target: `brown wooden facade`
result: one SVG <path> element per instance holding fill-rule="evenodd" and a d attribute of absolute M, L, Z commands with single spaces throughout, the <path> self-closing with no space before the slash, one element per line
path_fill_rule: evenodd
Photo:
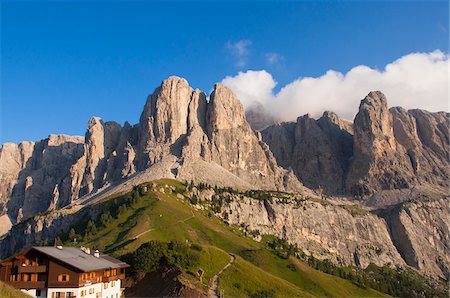
<path fill-rule="evenodd" d="M 125 268 L 120 268 L 114 269 L 108 268 L 96 271 L 92 271 L 86 272 L 78 269 L 66 263 L 31 248 L 10 258 L 0 262 L 0 280 L 11 285 L 16 288 L 23 289 L 65 288 L 77 288 L 101 282 L 107 282 L 125 278 Z"/>

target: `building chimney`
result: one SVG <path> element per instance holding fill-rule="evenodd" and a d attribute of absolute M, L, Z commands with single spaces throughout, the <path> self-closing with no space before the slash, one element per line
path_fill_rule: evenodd
<path fill-rule="evenodd" d="M 94 257 L 99 258 L 100 256 L 99 250 L 95 250 L 94 255 Z"/>

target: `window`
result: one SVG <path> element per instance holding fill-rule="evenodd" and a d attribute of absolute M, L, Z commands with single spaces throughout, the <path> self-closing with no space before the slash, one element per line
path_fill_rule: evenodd
<path fill-rule="evenodd" d="M 93 288 L 89 289 L 89 294 L 93 294 L 95 290 L 96 289 Z"/>
<path fill-rule="evenodd" d="M 111 286 L 112 287 L 116 286 L 115 285 L 115 281 L 112 281 Z"/>
<path fill-rule="evenodd" d="M 104 272 L 104 276 L 107 277 L 111 276 L 110 275 L 110 271 L 109 270 L 105 270 Z"/>
<path fill-rule="evenodd" d="M 80 294 L 82 298 L 83 297 L 86 296 L 86 290 L 82 290 Z"/>
<path fill-rule="evenodd" d="M 94 272 L 90 272 L 90 279 L 94 279 L 96 275 L 96 273 Z"/>
<path fill-rule="evenodd" d="M 83 273 L 82 275 L 82 279 L 83 281 L 87 280 L 89 276 L 88 273 Z"/>
<path fill-rule="evenodd" d="M 108 287 L 108 283 L 104 283 L 104 289 L 107 289 Z"/>
<path fill-rule="evenodd" d="M 111 275 L 113 276 L 117 275 L 117 270 L 115 269 L 113 269 Z"/>
<path fill-rule="evenodd" d="M 61 274 L 59 275 L 58 276 L 58 282 L 68 282 L 69 280 L 69 275 L 67 274 Z"/>
<path fill-rule="evenodd" d="M 41 291 L 42 290 L 38 289 L 36 291 L 36 296 L 39 296 L 37 297 L 41 296 Z"/>
<path fill-rule="evenodd" d="M 100 294 L 102 293 L 98 292 L 96 294 L 96 298 L 100 298 Z"/>

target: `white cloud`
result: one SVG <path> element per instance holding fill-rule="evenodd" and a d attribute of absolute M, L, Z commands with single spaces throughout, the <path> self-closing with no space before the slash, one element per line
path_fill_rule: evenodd
<path fill-rule="evenodd" d="M 246 65 L 250 51 L 249 52 L 249 47 L 253 43 L 249 40 L 243 39 L 245 40 L 240 40 L 236 42 L 227 41 L 226 45 L 227 49 L 229 49 L 236 60 L 236 62 L 235 62 L 237 66 L 242 67 Z"/>
<path fill-rule="evenodd" d="M 284 58 L 283 56 L 277 53 L 268 53 L 264 55 L 267 63 L 271 65 L 282 61 Z"/>
<path fill-rule="evenodd" d="M 326 110 L 332 110 L 345 119 L 352 120 L 357 113 L 360 100 L 372 90 L 381 90 L 387 97 L 389 106 L 401 106 L 407 109 L 419 108 L 431 111 L 449 111 L 449 56 L 440 51 L 435 51 L 430 53 L 414 53 L 406 55 L 385 66 L 384 70 L 378 70 L 362 65 L 353 68 L 345 74 L 331 70 L 319 77 L 301 77 L 286 85 L 276 95 L 273 90 L 277 83 L 266 70 L 240 72 L 234 77 L 228 76 L 222 82 L 236 93 L 246 108 L 254 102 L 259 102 L 271 113 L 283 120 L 294 120 L 299 116 L 309 113 L 314 117 L 318 117 Z"/>

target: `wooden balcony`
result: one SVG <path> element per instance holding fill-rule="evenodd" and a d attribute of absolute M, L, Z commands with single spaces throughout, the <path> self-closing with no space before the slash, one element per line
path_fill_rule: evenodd
<path fill-rule="evenodd" d="M 104 277 L 102 278 L 102 282 L 106 282 L 115 281 L 121 279 L 125 279 L 125 274 L 121 274 L 117 275 L 108 277 Z"/>
<path fill-rule="evenodd" d="M 18 266 L 18 273 L 45 273 L 47 270 L 47 266 L 45 265 L 41 265 L 39 266 Z"/>
<path fill-rule="evenodd" d="M 91 279 L 87 279 L 79 282 L 79 286 L 88 286 L 98 283 L 97 279 L 95 278 Z"/>
<path fill-rule="evenodd" d="M 8 283 L 14 287 L 20 289 L 41 289 L 46 288 L 46 282 L 44 281 L 12 281 Z"/>

